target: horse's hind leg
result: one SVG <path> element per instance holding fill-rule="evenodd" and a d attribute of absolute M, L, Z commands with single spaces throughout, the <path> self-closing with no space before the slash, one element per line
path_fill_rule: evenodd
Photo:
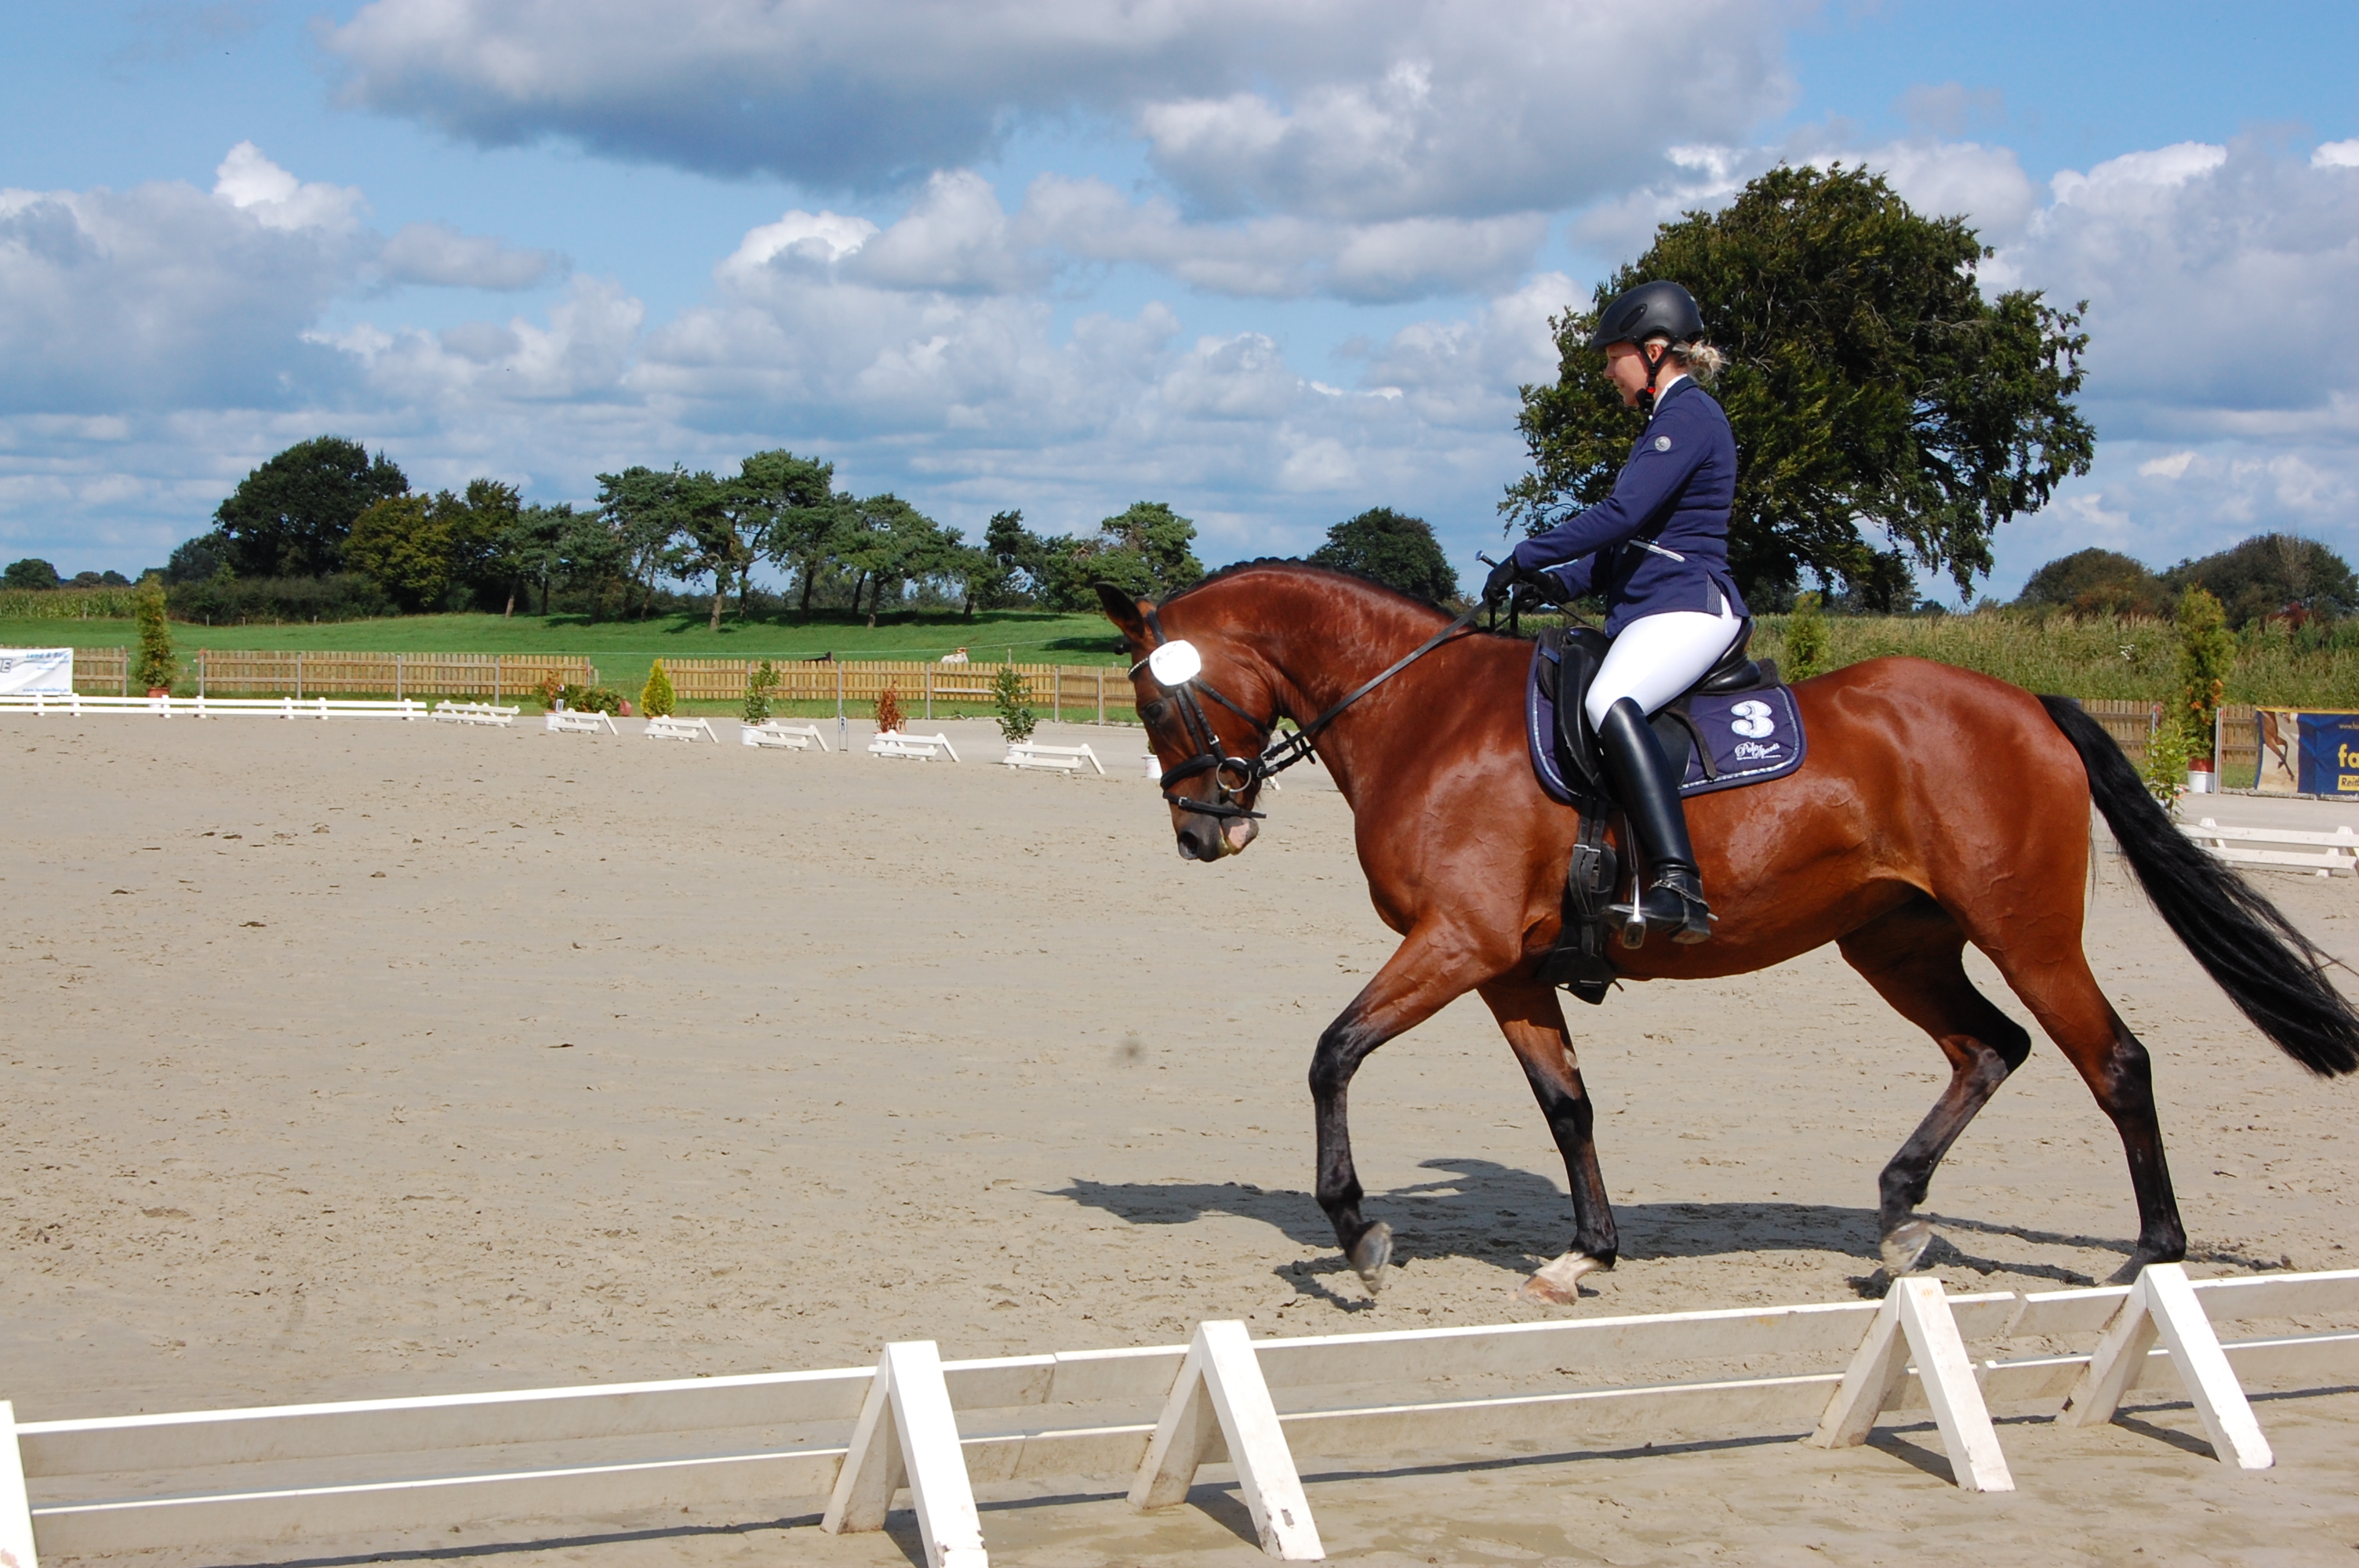
<path fill-rule="evenodd" d="M 1880 1174 L 1879 1217 L 1882 1259 L 1888 1273 L 1896 1276 L 1914 1266 L 1932 1239 L 1931 1227 L 1913 1212 L 1925 1197 L 1935 1169 L 1962 1130 L 2028 1053 L 2030 1037 L 1975 989 L 1962 967 L 1964 935 L 1951 917 L 1929 899 L 1918 899 L 1844 937 L 1839 945 L 1845 958 L 1892 1006 L 1929 1033 L 1951 1063 L 1952 1077 L 1933 1107 Z"/>
<path fill-rule="evenodd" d="M 2077 941 L 2069 945 L 2038 944 L 2035 958 L 2025 962 L 2006 949 L 1989 952 L 2017 993 L 2078 1071 L 2122 1140 L 2139 1214 L 2139 1235 L 2131 1256 L 2113 1278 L 2114 1283 L 2129 1283 L 2147 1263 L 2179 1261 L 2185 1257 L 2186 1238 L 2169 1175 L 2154 1098 L 2149 1054 L 2099 989 Z"/>
<path fill-rule="evenodd" d="M 1571 1248 L 1527 1280 L 1520 1292 L 1527 1299 L 1556 1305 L 1578 1299 L 1577 1280 L 1593 1270 L 1611 1270 L 1618 1255 L 1618 1233 L 1597 1161 L 1593 1135 L 1593 1108 L 1569 1041 L 1560 1003 L 1554 988 L 1527 977 L 1494 982 L 1480 989 L 1525 1072 L 1565 1162 L 1575 1222 Z"/>

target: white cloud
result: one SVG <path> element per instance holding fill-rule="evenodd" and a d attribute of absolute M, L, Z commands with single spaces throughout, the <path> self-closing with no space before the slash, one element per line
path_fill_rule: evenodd
<path fill-rule="evenodd" d="M 2310 159 L 2312 168 L 2359 168 L 2359 139 L 2322 144 L 2314 150 Z"/>
<path fill-rule="evenodd" d="M 1508 0 L 1312 0 L 1277 8 L 1245 0 L 935 0 L 889 6 L 724 0 L 375 0 L 321 38 L 347 68 L 346 100 L 493 145 L 562 136 L 598 152 L 729 174 L 766 171 L 809 186 L 873 188 L 984 159 L 1017 125 L 1070 119 L 1136 129 L 1192 209 L 1374 221 L 1434 215 L 1482 216 L 1563 206 L 1612 191 L 1657 165 L 1664 141 L 1733 142 L 1791 97 L 1779 53 L 1784 8 L 1760 0 L 1666 0 L 1643 11 L 1593 4 L 1535 6 Z M 1676 72 L 1625 68 L 1655 58 L 1663 38 L 1681 39 Z"/>
<path fill-rule="evenodd" d="M 2184 450 L 2142 462 L 2136 470 L 2142 476 L 2177 480 L 2183 477 L 2196 455 L 2191 451 Z"/>
<path fill-rule="evenodd" d="M 562 260 L 549 252 L 509 247 L 495 238 L 466 235 L 440 223 L 411 223 L 397 231 L 377 254 L 377 262 L 391 281 L 507 291 L 531 287 L 562 268 Z"/>
<path fill-rule="evenodd" d="M 234 402 L 276 406 L 335 369 L 325 357 L 288 353 L 351 273 L 353 247 L 335 226 L 288 226 L 284 204 L 260 213 L 178 183 L 157 183 L 125 191 L 0 191 L 0 361 L 10 367 L 0 382 L 0 412 L 103 412 Z"/>
<path fill-rule="evenodd" d="M 249 212 L 264 227 L 277 230 L 322 230 L 346 233 L 358 228 L 360 212 L 365 205 L 358 189 L 322 183 L 305 183 L 267 158 L 253 142 L 247 140 L 234 146 L 218 167 L 213 194 L 239 210 Z"/>
<path fill-rule="evenodd" d="M 2190 444 L 2231 431 L 2262 443 L 2317 438 L 2334 430 L 2333 399 L 2359 386 L 2353 361 L 2359 339 L 2359 181 L 2251 141 L 2226 146 L 2190 143 L 2125 156 L 2054 178 L 2052 200 L 1984 272 L 1993 287 L 2030 286 L 2061 304 L 2089 299 L 2089 400 L 2102 435 Z"/>

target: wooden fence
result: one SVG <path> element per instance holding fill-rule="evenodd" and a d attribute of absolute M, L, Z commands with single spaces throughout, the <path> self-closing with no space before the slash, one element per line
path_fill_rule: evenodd
<path fill-rule="evenodd" d="M 561 684 L 595 685 L 598 671 L 585 660 L 538 654 L 470 654 L 307 651 L 237 651 L 207 649 L 182 660 L 179 687 L 190 694 L 219 697 L 237 695 L 321 697 L 351 694 L 389 695 L 395 697 L 471 697 L 508 699 L 533 693 L 552 675 Z M 76 689 L 89 694 L 128 693 L 129 651 L 117 648 L 76 649 L 73 677 Z"/>
<path fill-rule="evenodd" d="M 2223 787 L 2250 788 L 2256 782 L 2260 756 L 2255 708 L 2245 705 L 2223 705 L 2219 711 L 2218 764 Z M 2123 749 L 2133 764 L 2143 768 L 2147 760 L 2150 739 L 2163 709 L 2159 703 L 2133 699 L 2089 699 L 2082 703 L 2084 712 L 2098 721 Z"/>
<path fill-rule="evenodd" d="M 779 703 L 832 703 L 840 697 L 848 711 L 868 712 L 886 687 L 893 688 L 904 711 L 915 718 L 933 718 L 935 707 L 987 708 L 995 700 L 994 683 L 1001 667 L 1013 667 L 1024 680 L 1027 702 L 1045 716 L 1059 720 L 1133 721 L 1136 696 L 1122 666 L 974 664 L 953 665 L 920 661 L 875 662 L 769 660 L 780 681 L 771 698 Z M 668 658 L 662 661 L 678 697 L 683 701 L 737 701 L 762 660 Z"/>

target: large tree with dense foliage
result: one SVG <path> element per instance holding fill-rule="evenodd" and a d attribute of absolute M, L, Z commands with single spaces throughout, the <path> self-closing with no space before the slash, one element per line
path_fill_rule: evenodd
<path fill-rule="evenodd" d="M 2016 602 L 2026 607 L 2065 610 L 2078 615 L 2164 614 L 2169 607 L 2169 593 L 2158 576 L 2135 558 L 2114 551 L 2093 546 L 2049 562 L 2031 574 Z"/>
<path fill-rule="evenodd" d="M 1554 384 L 1524 387 L 1520 422 L 1534 468 L 1502 506 L 1534 532 L 1608 493 L 1638 427 L 1586 345 L 1599 309 L 1627 287 L 1658 277 L 1683 283 L 1701 304 L 1711 339 L 1730 359 L 1717 389 L 1739 444 L 1740 470 L 1732 523 L 1732 563 L 1742 586 L 1773 599 L 1807 570 L 1871 608 L 1913 590 L 1914 568 L 1946 570 L 1965 593 L 1990 568 L 1992 530 L 2044 504 L 2063 477 L 2088 471 L 2095 434 L 2071 403 L 2082 383 L 2080 316 L 2022 288 L 1984 297 L 1975 269 L 1991 254 L 1963 220 L 1917 214 L 1878 174 L 1842 168 L 1778 168 L 1753 180 L 1729 208 L 1662 225 L 1650 250 L 1597 287 L 1593 308 L 1555 319 L 1561 373 Z"/>
<path fill-rule="evenodd" d="M 1458 593 L 1458 579 L 1430 524 L 1421 519 L 1403 514 L 1388 507 L 1376 507 L 1330 527 L 1325 543 L 1308 557 L 1311 563 L 1353 572 L 1397 590 L 1440 603 Z"/>
<path fill-rule="evenodd" d="M 2288 533 L 2251 536 L 2226 551 L 2175 565 L 2162 580 L 2174 591 L 2198 586 L 2212 594 L 2223 607 L 2229 626 L 2240 628 L 2270 616 L 2339 618 L 2359 610 L 2359 582 L 2346 560 L 2323 544 Z"/>
<path fill-rule="evenodd" d="M 343 545 L 355 520 L 376 502 L 408 493 L 408 483 L 401 470 L 380 452 L 374 460 L 358 442 L 328 435 L 291 446 L 250 472 L 215 511 L 216 531 L 226 542 L 234 572 L 245 577 L 321 577 L 342 568 Z"/>

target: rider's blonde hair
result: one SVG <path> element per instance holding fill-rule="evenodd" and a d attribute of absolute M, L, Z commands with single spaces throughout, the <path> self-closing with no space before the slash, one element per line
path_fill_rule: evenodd
<path fill-rule="evenodd" d="M 1657 337 L 1648 340 L 1646 346 L 1649 351 L 1667 347 L 1679 366 L 1702 385 L 1709 386 L 1726 363 L 1725 355 L 1708 342 L 1700 339 L 1685 344 L 1672 343 L 1668 338 Z"/>

